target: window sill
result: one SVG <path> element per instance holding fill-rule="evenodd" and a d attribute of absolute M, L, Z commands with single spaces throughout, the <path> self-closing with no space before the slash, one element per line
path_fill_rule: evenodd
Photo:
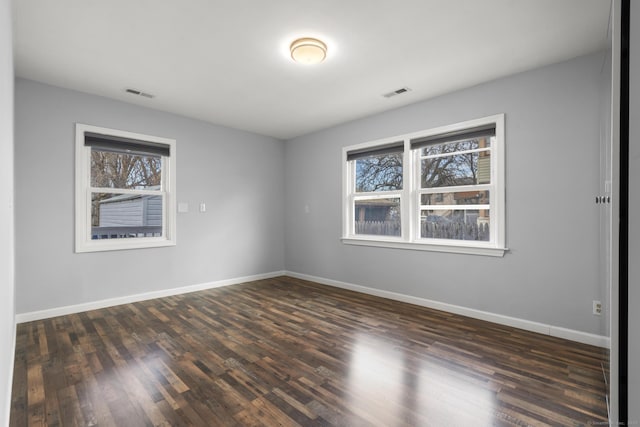
<path fill-rule="evenodd" d="M 503 257 L 508 248 L 502 248 L 487 246 L 444 244 L 421 243 L 400 241 L 396 240 L 378 240 L 363 238 L 345 238 L 340 239 L 345 244 L 360 246 L 366 246 L 412 250 L 466 254 L 497 257 Z"/>
<path fill-rule="evenodd" d="M 110 251 L 152 248 L 174 246 L 176 245 L 175 240 L 170 240 L 162 238 L 138 238 L 133 241 L 122 241 L 126 239 L 102 239 L 94 240 L 80 244 L 76 244 L 75 253 L 84 253 Z"/>

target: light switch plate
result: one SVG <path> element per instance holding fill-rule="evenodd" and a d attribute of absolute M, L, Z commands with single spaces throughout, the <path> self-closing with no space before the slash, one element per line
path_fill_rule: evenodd
<path fill-rule="evenodd" d="M 189 211 L 189 207 L 188 203 L 184 202 L 179 202 L 178 205 L 178 213 L 186 213 Z"/>

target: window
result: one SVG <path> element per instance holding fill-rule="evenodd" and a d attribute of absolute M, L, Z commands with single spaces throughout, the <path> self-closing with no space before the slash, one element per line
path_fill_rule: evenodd
<path fill-rule="evenodd" d="M 353 163 L 355 173 L 353 202 L 354 208 L 354 233 L 362 235 L 372 234 L 374 235 L 401 236 L 401 204 L 403 184 L 403 141 L 360 151 L 355 150 L 347 154 L 347 160 Z"/>
<path fill-rule="evenodd" d="M 80 124 L 76 124 L 76 252 L 86 252 L 166 246 L 175 245 L 175 140 Z"/>
<path fill-rule="evenodd" d="M 505 250 L 504 129 L 504 114 L 466 122 L 388 139 L 347 147 L 343 150 L 344 176 L 343 242 L 353 244 L 502 256 Z"/>

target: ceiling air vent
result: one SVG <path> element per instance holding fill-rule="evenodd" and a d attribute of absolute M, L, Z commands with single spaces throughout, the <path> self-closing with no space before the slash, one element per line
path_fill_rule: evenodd
<path fill-rule="evenodd" d="M 154 95 L 140 91 L 135 89 L 130 88 L 128 88 L 124 90 L 126 92 L 130 94 L 131 94 L 148 98 L 154 98 Z"/>
<path fill-rule="evenodd" d="M 407 92 L 411 90 L 411 89 L 407 87 L 403 87 L 401 88 L 385 94 L 383 94 L 383 97 L 388 98 L 390 98 Z"/>

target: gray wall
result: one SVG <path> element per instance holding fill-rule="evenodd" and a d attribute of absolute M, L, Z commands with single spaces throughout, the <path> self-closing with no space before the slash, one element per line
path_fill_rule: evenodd
<path fill-rule="evenodd" d="M 14 289 L 13 196 L 13 98 L 14 84 L 10 0 L 0 0 L 0 350 L 0 407 L 0 425 L 8 425 L 9 417 L 9 404 L 11 392 L 11 380 L 13 368 L 14 328 Z"/>
<path fill-rule="evenodd" d="M 22 313 L 165 289 L 282 270 L 284 266 L 283 178 L 284 142 L 267 137 L 222 127 L 174 115 L 25 80 L 16 81 L 16 143 L 15 152 L 16 186 L 15 193 L 16 215 L 16 313 Z M 177 201 L 190 203 L 190 213 L 177 215 L 177 247 L 74 254 L 74 126 L 76 122 L 177 139 Z M 198 203 L 207 202 L 207 213 L 198 213 Z"/>
<path fill-rule="evenodd" d="M 640 181 L 640 2 L 631 1 L 630 52 L 630 127 L 629 131 L 630 149 L 629 157 L 630 167 L 629 182 L 630 186 L 629 197 L 629 278 L 629 349 L 628 357 L 629 363 L 629 383 L 628 387 L 629 405 L 629 421 L 640 423 L 640 374 L 640 324 L 640 259 L 640 192 L 638 188 Z"/>
<path fill-rule="evenodd" d="M 604 298 L 598 278 L 598 214 L 593 199 L 598 190 L 599 166 L 599 82 L 604 54 L 595 54 L 513 76 L 288 141 L 286 145 L 286 269 L 292 271 L 395 292 L 596 334 L 607 335 L 604 318 L 592 315 L 592 300 Z M 507 244 L 511 251 L 502 258 L 343 245 L 341 241 L 341 147 L 489 115 L 506 112 L 507 188 Z"/>

